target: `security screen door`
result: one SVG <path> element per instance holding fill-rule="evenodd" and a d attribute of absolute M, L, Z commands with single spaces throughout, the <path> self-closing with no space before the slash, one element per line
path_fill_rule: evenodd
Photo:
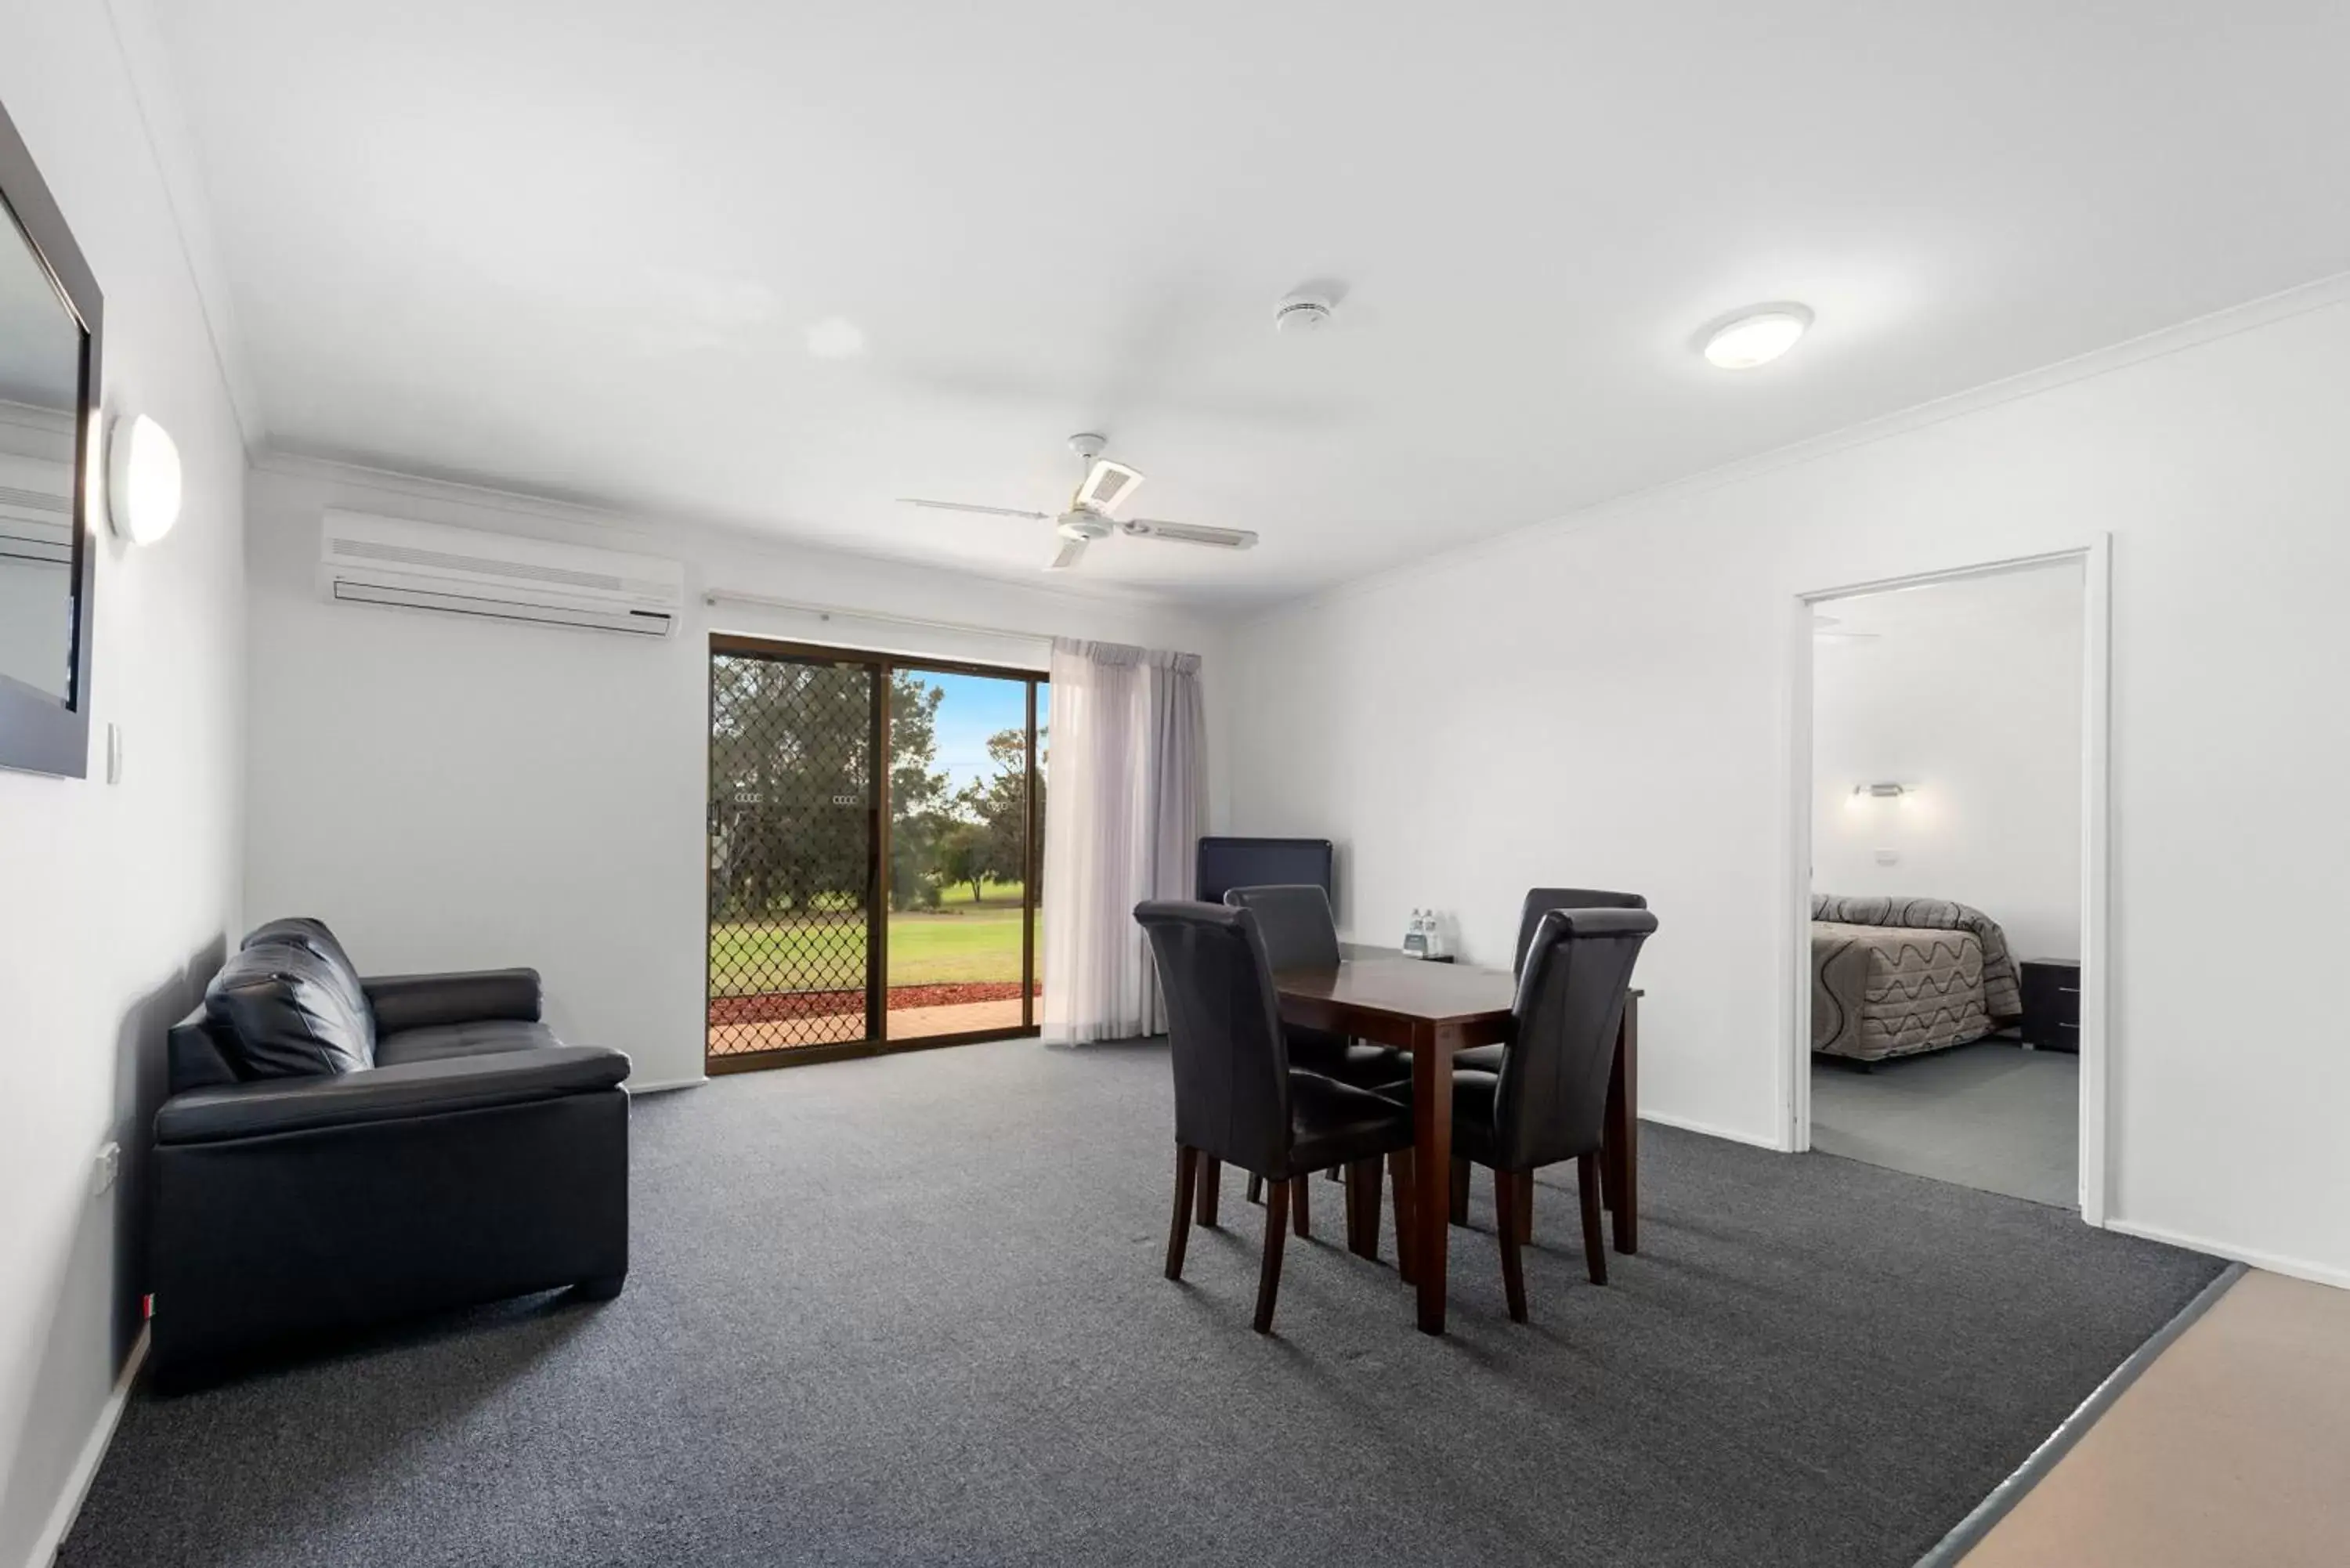
<path fill-rule="evenodd" d="M 1043 786 L 1041 746 L 1048 685 L 1035 672 L 933 662 L 722 635 L 711 640 L 707 1070 L 726 1072 L 1035 1033 Z"/>

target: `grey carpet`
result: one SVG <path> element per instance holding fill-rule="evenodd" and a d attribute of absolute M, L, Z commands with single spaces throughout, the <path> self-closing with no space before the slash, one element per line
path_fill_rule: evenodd
<path fill-rule="evenodd" d="M 2078 1057 L 2066 1054 L 2025 1050 L 2012 1042 L 1988 1040 L 1954 1049 L 1879 1063 L 1869 1074 L 1815 1061 L 1812 1067 L 1814 1147 L 1817 1150 L 1929 1178 L 2067 1208 L 2077 1204 Z"/>
<path fill-rule="evenodd" d="M 1651 1126 L 1644 1134 L 1644 1248 L 1601 1290 L 1584 1281 L 1571 1193 L 1543 1179 L 1527 1327 L 1505 1319 L 1485 1181 L 1451 1259 L 1452 1334 L 1421 1336 L 1394 1272 L 1343 1251 L 1336 1188 L 1315 1187 L 1315 1241 L 1292 1247 L 1274 1338 L 1249 1332 L 1260 1217 L 1228 1179 L 1223 1231 L 1196 1233 L 1184 1284 L 1159 1277 L 1172 1167 L 1165 1049 L 1148 1044 L 1066 1051 L 1017 1042 L 727 1079 L 637 1106 L 634 1269 L 625 1295 L 597 1308 L 549 1299 L 484 1312 L 194 1395 L 136 1397 L 61 1561 L 68 1567 L 572 1564 L 1246 1563 L 1910 1564 L 2218 1270 L 2217 1262 L 2083 1227 L 2061 1211 L 1819 1156 L 1790 1158 Z"/>

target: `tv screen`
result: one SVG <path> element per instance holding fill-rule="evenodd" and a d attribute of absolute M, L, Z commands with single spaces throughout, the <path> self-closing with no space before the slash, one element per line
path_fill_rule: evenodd
<path fill-rule="evenodd" d="M 1196 896 L 1202 901 L 1221 903 L 1229 888 L 1271 885 L 1318 885 L 1335 899 L 1332 842 L 1324 839 L 1217 836 L 1201 838 L 1197 851 Z"/>

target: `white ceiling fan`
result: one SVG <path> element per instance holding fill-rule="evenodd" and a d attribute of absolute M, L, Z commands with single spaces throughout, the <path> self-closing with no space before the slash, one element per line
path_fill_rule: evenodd
<path fill-rule="evenodd" d="M 1063 541 L 1056 556 L 1046 565 L 1046 570 L 1064 570 L 1076 566 L 1090 543 L 1118 532 L 1130 536 L 1238 550 L 1251 548 L 1259 537 L 1251 531 L 1190 524 L 1155 519 L 1116 517 L 1117 511 L 1144 482 L 1145 476 L 1132 467 L 1101 457 L 1107 442 L 1099 433 L 1079 433 L 1069 438 L 1069 445 L 1087 467 L 1066 510 L 1058 514 L 901 496 L 902 504 L 929 508 L 1051 522 Z"/>

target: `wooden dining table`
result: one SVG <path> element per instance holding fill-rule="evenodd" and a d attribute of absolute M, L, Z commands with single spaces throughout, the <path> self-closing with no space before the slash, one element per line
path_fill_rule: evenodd
<path fill-rule="evenodd" d="M 1418 1325 L 1424 1333 L 1445 1331 L 1448 1247 L 1452 1205 L 1452 1071 L 1455 1054 L 1474 1046 L 1509 1041 L 1516 982 L 1509 971 L 1408 958 L 1396 950 L 1350 946 L 1337 969 L 1290 970 L 1274 975 L 1283 1020 L 1407 1050 L 1412 1057 L 1415 1132 L 1411 1237 L 1399 1243 L 1417 1293 Z M 1603 1131 L 1601 1159 L 1603 1202 L 1611 1219 L 1614 1250 L 1630 1254 L 1638 1248 L 1638 1011 L 1641 990 L 1628 990 L 1615 1046 Z"/>

